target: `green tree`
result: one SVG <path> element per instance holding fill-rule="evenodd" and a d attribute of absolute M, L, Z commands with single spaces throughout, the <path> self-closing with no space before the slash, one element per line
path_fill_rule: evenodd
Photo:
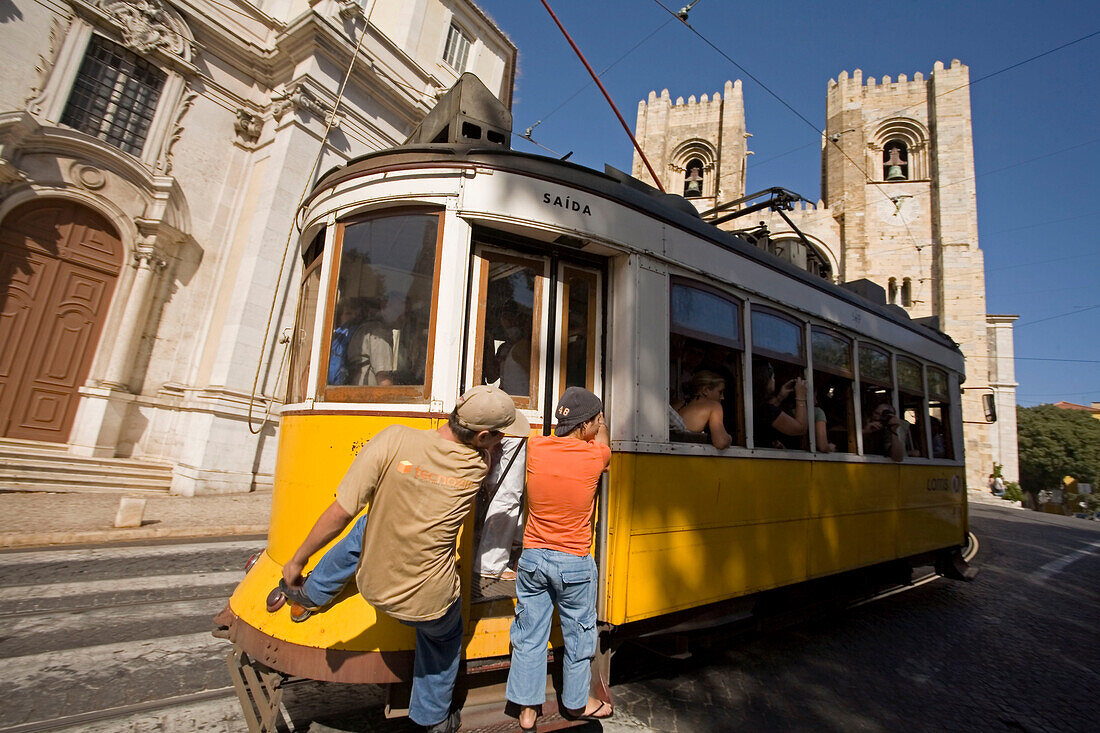
<path fill-rule="evenodd" d="M 1100 486 L 1100 421 L 1093 418 L 1088 412 L 1076 410 L 1064 410 L 1052 405 L 1040 405 L 1033 407 L 1017 407 L 1020 483 L 1025 490 L 1033 494 L 1041 490 L 1059 488 L 1063 477 L 1069 475 L 1082 482 Z"/>

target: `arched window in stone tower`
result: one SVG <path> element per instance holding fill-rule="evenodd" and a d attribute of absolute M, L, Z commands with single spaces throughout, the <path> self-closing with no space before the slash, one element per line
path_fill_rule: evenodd
<path fill-rule="evenodd" d="M 898 287 L 896 278 L 892 277 L 888 279 L 888 304 L 896 304 L 897 300 Z"/>
<path fill-rule="evenodd" d="M 869 168 L 881 171 L 880 180 L 890 182 L 925 180 L 929 178 L 930 172 L 927 156 L 927 144 L 929 137 L 926 127 L 920 121 L 904 118 L 896 118 L 883 122 L 875 131 L 869 142 L 868 157 L 867 161 Z"/>
<path fill-rule="evenodd" d="M 901 290 L 901 305 L 907 308 L 912 306 L 912 279 L 906 276 L 903 280 Z"/>
<path fill-rule="evenodd" d="M 883 180 L 891 181 L 909 180 L 908 165 L 908 147 L 904 141 L 894 138 L 886 143 L 883 155 Z"/>
<path fill-rule="evenodd" d="M 713 144 L 700 138 L 691 138 L 680 143 L 674 147 L 668 161 L 668 171 L 667 186 L 670 191 L 680 191 L 685 198 L 694 199 L 702 199 L 713 198 L 719 195 L 718 187 L 717 152 Z"/>
<path fill-rule="evenodd" d="M 684 194 L 685 198 L 696 198 L 703 195 L 704 173 L 704 166 L 701 160 L 694 158 L 687 163 L 684 180 Z"/>

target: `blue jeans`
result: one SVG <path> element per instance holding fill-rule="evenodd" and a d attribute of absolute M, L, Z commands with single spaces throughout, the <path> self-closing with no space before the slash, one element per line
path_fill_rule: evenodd
<path fill-rule="evenodd" d="M 429 621 L 416 622 L 400 621 L 416 630 L 413 679 L 409 716 L 416 724 L 427 726 L 442 722 L 449 714 L 460 661 L 463 635 L 461 599 L 457 599 L 440 618 Z M 363 515 L 355 523 L 350 531 L 324 554 L 303 584 L 303 593 L 317 606 L 325 606 L 335 598 L 353 576 L 358 566 L 367 515 Z"/>
<path fill-rule="evenodd" d="M 449 714 L 460 661 L 463 638 L 463 627 L 461 611 L 461 599 L 457 599 L 441 618 L 429 621 L 400 622 L 416 629 L 413 681 L 409 711 L 409 718 L 418 725 L 429 726 L 442 722 Z"/>
<path fill-rule="evenodd" d="M 349 533 L 327 551 L 306 578 L 303 584 L 303 593 L 316 606 L 324 606 L 331 602 L 341 591 L 353 576 L 357 568 L 362 549 L 363 536 L 368 516 L 364 514 L 355 523 Z"/>
<path fill-rule="evenodd" d="M 597 569 L 592 555 L 578 556 L 549 549 L 524 549 L 519 561 L 516 584 L 517 606 L 510 634 L 513 648 L 506 692 L 507 699 L 522 706 L 534 706 L 545 702 L 547 650 L 554 607 L 558 608 L 564 642 L 562 705 L 573 710 L 585 708 L 588 700 L 591 675 L 590 665 L 597 647 L 596 613 Z"/>

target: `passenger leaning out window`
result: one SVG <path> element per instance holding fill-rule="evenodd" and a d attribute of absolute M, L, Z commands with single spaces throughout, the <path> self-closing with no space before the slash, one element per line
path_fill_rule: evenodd
<path fill-rule="evenodd" d="M 689 399 L 678 411 L 688 432 L 699 433 L 709 433 L 710 442 L 719 449 L 727 448 L 732 442 L 732 438 L 725 428 L 722 402 L 726 384 L 725 379 L 718 374 L 708 370 L 699 370 L 692 375 Z"/>
<path fill-rule="evenodd" d="M 782 436 L 802 436 L 806 434 L 807 426 L 807 388 L 805 380 L 800 377 L 794 377 L 777 389 L 774 369 L 767 360 L 758 360 L 753 363 L 754 419 L 755 447 L 786 448 Z M 781 405 L 793 393 L 795 397 L 795 411 L 793 416 L 782 409 Z"/>

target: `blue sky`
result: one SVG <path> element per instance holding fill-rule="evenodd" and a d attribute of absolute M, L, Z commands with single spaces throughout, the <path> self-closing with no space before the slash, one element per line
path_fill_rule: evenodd
<path fill-rule="evenodd" d="M 1023 406 L 1062 400 L 1086 404 L 1100 400 L 1100 112 L 1100 2 L 818 2 L 752 3 L 700 0 L 691 11 L 688 23 L 745 70 L 739 69 L 663 9 L 678 10 L 687 0 L 548 1 L 596 70 L 633 130 L 638 101 L 667 87 L 672 98 L 720 92 L 726 80 L 743 80 L 750 150 L 747 191 L 782 185 L 816 201 L 820 196 L 819 131 L 823 127 L 826 84 L 843 70 L 863 69 L 864 78 L 930 73 L 935 62 L 959 59 L 970 67 L 980 245 L 985 255 L 988 313 L 1019 314 L 1015 336 L 1018 401 Z M 572 161 L 600 170 L 606 163 L 629 172 L 633 149 L 623 129 L 538 0 L 475 0 L 517 44 L 519 55 L 514 108 L 515 149 L 549 154 L 517 136 L 538 121 L 532 139 L 561 155 L 573 151 Z M 813 124 L 813 128 L 750 78 L 749 73 Z"/>

